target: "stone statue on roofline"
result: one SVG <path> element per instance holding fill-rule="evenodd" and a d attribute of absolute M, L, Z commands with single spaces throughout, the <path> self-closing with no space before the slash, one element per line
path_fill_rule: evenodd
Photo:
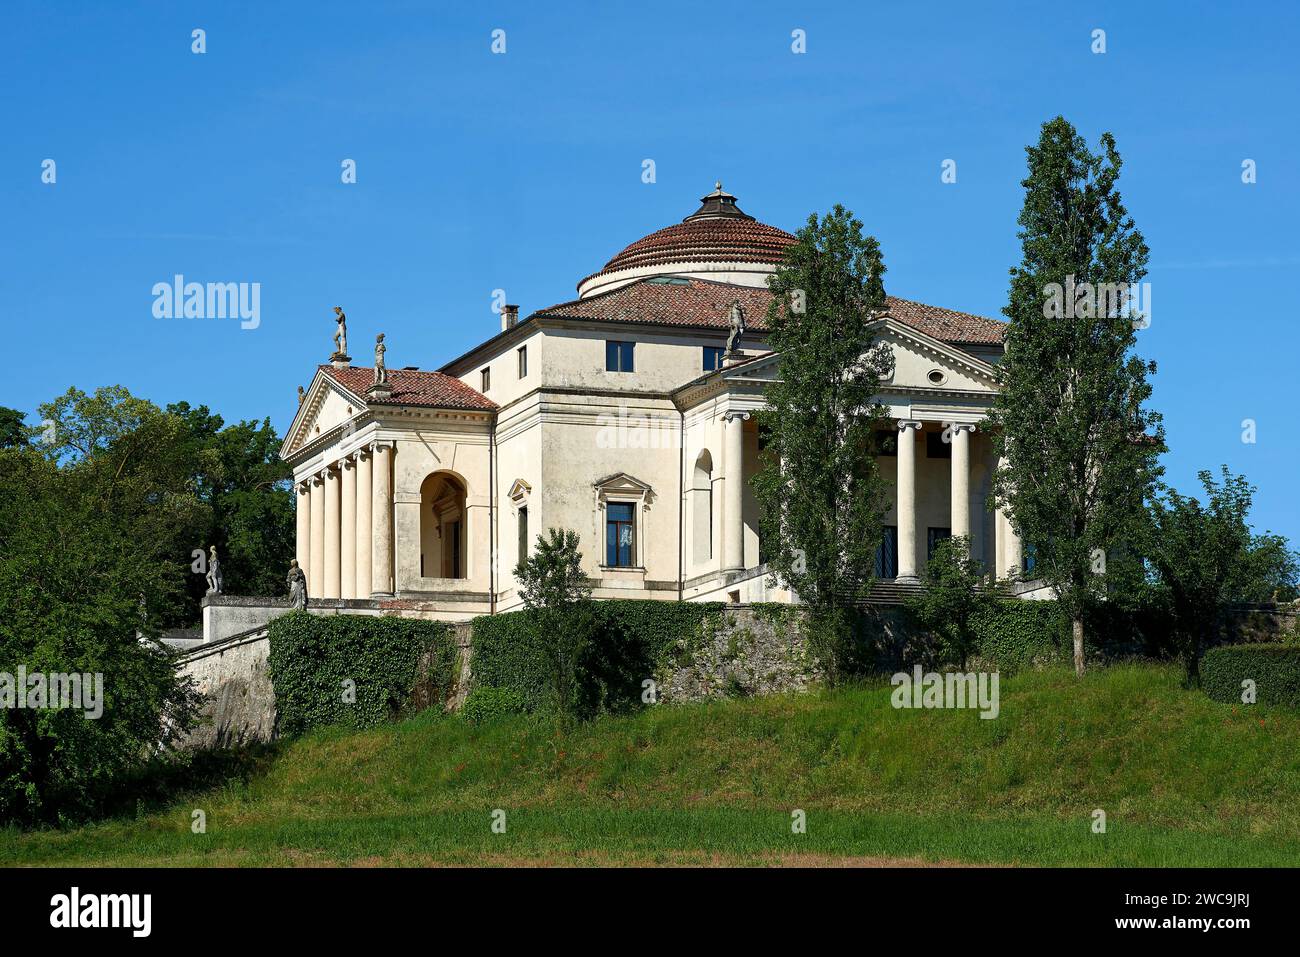
<path fill-rule="evenodd" d="M 345 358 L 347 355 L 347 346 L 346 315 L 341 306 L 336 306 L 334 309 L 337 325 L 335 334 L 333 338 L 336 348 L 334 355 L 330 358 Z"/>
<path fill-rule="evenodd" d="M 300 384 L 297 388 L 298 402 L 300 406 L 305 400 L 305 390 Z"/>
<path fill-rule="evenodd" d="M 384 356 L 386 351 L 384 341 L 385 335 L 382 333 L 378 333 L 376 339 L 375 354 L 374 385 L 382 385 L 387 383 L 388 379 Z"/>
<path fill-rule="evenodd" d="M 738 300 L 733 300 L 728 312 L 727 319 L 730 329 L 727 341 L 726 351 L 728 355 L 736 355 L 739 351 L 741 338 L 746 329 L 745 320 L 745 310 Z"/>

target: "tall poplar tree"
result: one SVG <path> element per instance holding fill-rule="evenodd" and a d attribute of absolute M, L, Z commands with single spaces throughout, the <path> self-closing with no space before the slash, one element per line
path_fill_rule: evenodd
<path fill-rule="evenodd" d="M 892 369 L 892 355 L 886 345 L 874 342 L 871 325 L 884 306 L 883 261 L 877 239 L 863 234 L 861 222 L 839 204 L 824 219 L 812 214 L 768 284 L 774 296 L 767 315 L 770 347 L 780 353 L 781 376 L 767 391 L 767 409 L 759 413 L 759 425 L 765 438 L 764 465 L 752 481 L 760 507 L 764 549 L 775 577 L 796 590 L 811 612 L 812 637 L 833 677 L 843 662 L 851 635 L 846 605 L 869 587 L 886 504 L 885 487 L 874 462 L 872 432 L 884 411 L 875 399 L 882 380 Z"/>
<path fill-rule="evenodd" d="M 994 496 L 1035 558 L 1034 575 L 1052 585 L 1072 626 L 1075 671 L 1084 673 L 1085 616 L 1088 608 L 1105 594 L 1107 563 L 1117 561 L 1140 538 L 1145 506 L 1162 471 L 1158 463 L 1164 436 L 1160 415 L 1145 407 L 1156 365 L 1135 355 L 1136 329 L 1143 325 L 1124 294 L 1144 277 L 1149 251 L 1115 188 L 1122 162 L 1111 133 L 1102 134 L 1100 154 L 1093 154 L 1072 125 L 1060 116 L 1044 124 L 1038 145 L 1029 147 L 1024 206 L 1018 219 L 1024 259 L 1011 272 L 1001 390 L 990 416 L 997 455 L 1006 458 L 994 477 Z"/>

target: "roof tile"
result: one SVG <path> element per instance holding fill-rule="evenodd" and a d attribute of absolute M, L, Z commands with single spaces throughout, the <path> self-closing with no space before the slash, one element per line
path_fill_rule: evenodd
<path fill-rule="evenodd" d="M 637 281 L 607 292 L 545 308 L 532 315 L 541 317 L 650 323 L 686 327 L 728 328 L 727 314 L 733 300 L 739 300 L 746 312 L 746 325 L 755 330 L 766 331 L 766 314 L 773 295 L 766 289 L 684 277 L 655 277 Z M 891 296 L 887 298 L 887 308 L 892 317 L 941 341 L 958 345 L 996 345 L 1001 343 L 1005 324 L 993 319 L 949 310 Z"/>
<path fill-rule="evenodd" d="M 331 365 L 321 365 L 320 370 L 345 388 L 366 401 L 368 405 L 396 405 L 454 409 L 491 411 L 498 408 L 497 404 L 459 379 L 439 372 L 402 369 L 388 369 L 388 378 L 392 388 L 392 396 L 380 403 L 368 397 L 366 392 L 374 382 L 374 369 L 369 367 L 349 367 L 337 369 Z"/>

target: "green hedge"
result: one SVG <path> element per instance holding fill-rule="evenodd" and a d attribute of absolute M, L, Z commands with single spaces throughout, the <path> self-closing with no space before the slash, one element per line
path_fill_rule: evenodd
<path fill-rule="evenodd" d="M 1300 646 L 1256 643 L 1218 646 L 1205 653 L 1199 665 L 1202 690 L 1212 699 L 1223 702 L 1241 704 L 1243 691 L 1242 681 L 1249 679 L 1255 681 L 1256 703 L 1300 708 Z"/>
<path fill-rule="evenodd" d="M 431 702 L 448 700 L 455 684 L 457 657 L 453 628 L 445 623 L 386 616 L 379 617 L 348 615 L 316 616 L 306 612 L 293 612 L 272 621 L 269 626 L 269 669 L 276 697 L 278 731 L 292 736 L 317 727 L 337 725 L 361 729 L 390 721 L 408 709 L 414 695 Z M 348 682 L 355 686 L 355 702 L 347 701 Z"/>
<path fill-rule="evenodd" d="M 565 690 L 562 708 L 584 716 L 599 712 L 624 712 L 640 706 L 644 680 L 653 677 L 676 642 L 697 633 L 705 619 L 720 616 L 722 604 L 643 600 L 584 601 L 570 611 L 518 611 L 492 616 L 480 616 L 472 622 L 474 688 L 509 688 L 519 695 L 527 712 L 557 706 L 554 696 L 557 648 L 572 640 L 577 655 L 571 687 Z"/>

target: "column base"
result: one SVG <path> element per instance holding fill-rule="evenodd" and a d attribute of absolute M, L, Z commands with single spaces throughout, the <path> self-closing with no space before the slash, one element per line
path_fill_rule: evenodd
<path fill-rule="evenodd" d="M 369 596 L 371 600 L 390 599 L 395 597 L 395 593 L 393 592 L 372 591 Z"/>
<path fill-rule="evenodd" d="M 899 575 L 893 580 L 896 584 L 911 585 L 917 585 L 921 583 L 921 581 L 919 577 L 915 575 Z"/>

